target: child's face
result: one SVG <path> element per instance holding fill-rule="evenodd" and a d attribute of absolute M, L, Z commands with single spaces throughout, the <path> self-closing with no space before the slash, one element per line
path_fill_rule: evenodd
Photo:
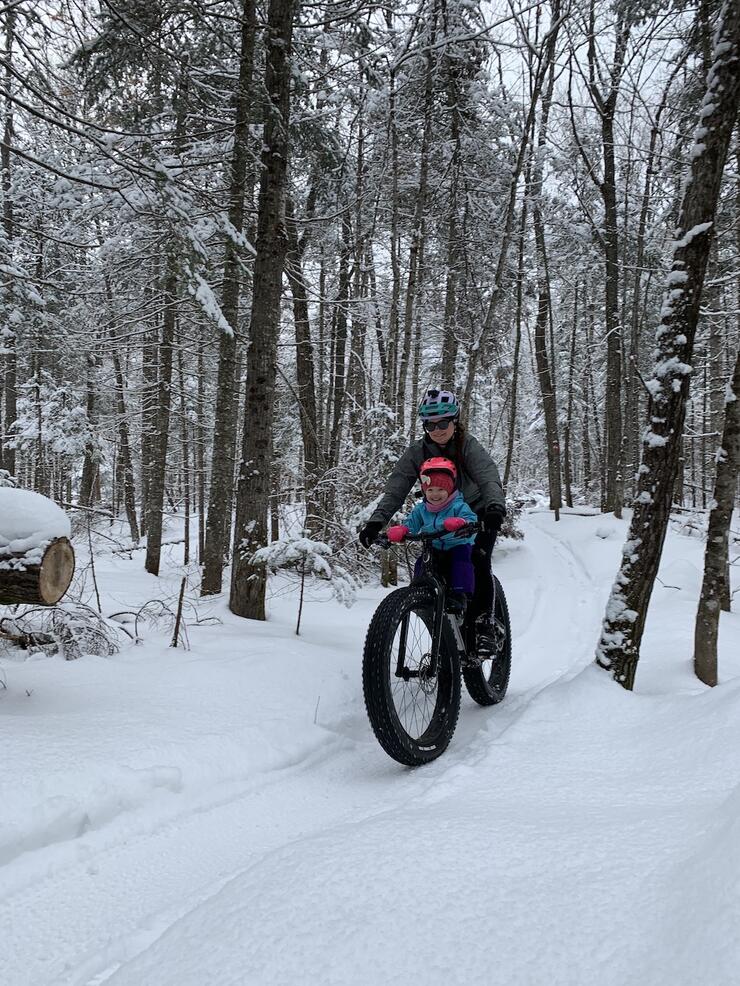
<path fill-rule="evenodd" d="M 446 489 L 434 486 L 430 486 L 425 493 L 426 499 L 431 503 L 435 505 L 442 502 L 448 498 L 449 495 Z"/>

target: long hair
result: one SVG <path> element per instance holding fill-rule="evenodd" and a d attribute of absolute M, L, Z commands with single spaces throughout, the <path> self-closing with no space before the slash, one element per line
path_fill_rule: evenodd
<path fill-rule="evenodd" d="M 458 475 L 458 488 L 462 489 L 462 478 L 464 467 L 463 448 L 467 433 L 465 427 L 459 419 L 455 422 L 455 432 L 453 438 L 455 442 L 455 447 L 454 460 Z"/>

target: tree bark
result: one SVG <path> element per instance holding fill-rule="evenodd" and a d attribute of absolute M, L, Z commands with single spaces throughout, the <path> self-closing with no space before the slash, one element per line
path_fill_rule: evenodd
<path fill-rule="evenodd" d="M 619 241 L 614 126 L 617 104 L 631 27 L 628 14 L 620 9 L 615 27 L 616 38 L 612 63 L 608 72 L 608 88 L 605 94 L 598 89 L 597 80 L 602 74 L 597 63 L 597 46 L 595 26 L 595 3 L 591 0 L 589 19 L 588 53 L 589 93 L 600 118 L 603 167 L 602 180 L 596 183 L 601 194 L 604 210 L 604 221 L 602 238 L 605 264 L 605 322 L 607 359 L 604 416 L 605 490 L 604 509 L 614 512 L 616 517 L 621 517 L 623 493 L 622 460 L 622 335 L 619 300 Z"/>
<path fill-rule="evenodd" d="M 9 250 L 11 250 L 14 234 L 14 211 L 12 202 L 10 148 L 14 134 L 13 119 L 13 104 L 10 97 L 12 85 L 12 55 L 15 36 L 16 10 L 12 7 L 5 12 L 6 28 L 6 54 L 4 79 L 6 92 L 4 107 L 3 141 L 0 151 L 0 166 L 2 170 L 3 212 L 3 227 Z M 15 448 L 6 445 L 7 437 L 17 418 L 17 335 L 8 324 L 3 338 L 4 358 L 4 420 L 0 435 L 0 466 L 14 476 L 16 467 L 16 457 Z"/>
<path fill-rule="evenodd" d="M 258 220 L 245 406 L 243 452 L 238 486 L 231 587 L 229 606 L 235 614 L 264 621 L 267 574 L 264 563 L 252 562 L 254 551 L 267 543 L 273 427 L 273 416 L 282 275 L 288 244 L 285 223 L 285 200 L 289 143 L 291 48 L 295 0 L 270 0 L 265 43 L 266 51 L 265 89 L 267 94 L 258 215 Z M 249 419 L 259 414 L 260 426 L 256 428 Z"/>
<path fill-rule="evenodd" d="M 695 334 L 723 172 L 736 117 L 740 85 L 740 74 L 737 69 L 740 52 L 740 9 L 734 0 L 725 0 L 719 20 L 712 63 L 691 153 L 690 172 L 680 208 L 678 230 L 659 328 L 656 333 L 656 362 L 650 382 L 649 425 L 644 437 L 638 492 L 622 561 L 608 604 L 595 660 L 626 688 L 633 688 L 642 635 L 667 528 L 685 418 Z"/>
<path fill-rule="evenodd" d="M 718 680 L 717 644 L 722 596 L 726 593 L 727 585 L 729 533 L 735 500 L 740 462 L 740 348 L 736 357 L 733 375 L 727 386 L 724 424 L 721 446 L 718 452 L 714 491 L 713 506 L 710 512 L 705 555 L 704 576 L 695 625 L 694 648 L 694 667 L 697 677 L 707 685 L 714 686 Z"/>
<path fill-rule="evenodd" d="M 241 25 L 241 45 L 235 110 L 234 139 L 230 170 L 229 211 L 228 219 L 231 229 L 225 240 L 223 293 L 221 308 L 232 333 L 221 332 L 219 343 L 219 355 L 210 485 L 204 549 L 201 596 L 221 592 L 224 563 L 231 530 L 231 509 L 236 450 L 238 405 L 237 342 L 240 287 L 240 249 L 238 241 L 244 230 L 244 206 L 248 172 L 249 125 L 256 25 L 255 0 L 244 0 Z"/>
<path fill-rule="evenodd" d="M 516 292 L 515 325 L 515 341 L 514 348 L 509 413 L 509 432 L 505 465 L 502 484 L 505 491 L 512 471 L 516 434 L 518 394 L 518 381 L 522 331 L 524 272 L 524 246 L 527 218 L 527 205 L 526 196 L 522 206 L 519 229 Z M 529 184 L 529 163 L 525 180 L 525 186 Z"/>
<path fill-rule="evenodd" d="M 389 142 L 391 157 L 391 210 L 390 233 L 391 294 L 386 350 L 386 358 L 385 403 L 394 408 L 398 365 L 399 313 L 401 280 L 399 250 L 399 184 L 398 139 L 396 117 L 396 82 L 395 71 L 391 70 L 389 84 Z"/>
<path fill-rule="evenodd" d="M 579 311 L 578 306 L 579 298 L 578 283 L 576 279 L 574 298 L 573 322 L 571 332 L 568 378 L 568 393 L 566 419 L 564 434 L 564 480 L 566 505 L 572 509 L 573 503 L 572 487 L 573 479 L 572 454 L 572 443 L 571 439 L 573 419 L 574 389 L 574 375 L 576 352 L 576 341 Z"/>
<path fill-rule="evenodd" d="M 111 325 L 110 335 L 113 341 L 112 356 L 116 386 L 116 407 L 118 419 L 119 451 L 123 485 L 123 500 L 131 537 L 132 543 L 138 545 L 140 535 L 136 509 L 135 483 L 129 435 L 125 393 L 125 383 L 119 355 L 116 347 L 115 330 Z"/>
<path fill-rule="evenodd" d="M 348 311 L 350 291 L 349 262 L 351 254 L 350 243 L 350 226 L 346 203 L 345 202 L 341 218 L 342 240 L 339 261 L 339 281 L 335 309 L 335 325 L 333 359 L 331 368 L 332 378 L 331 392 L 332 398 L 332 412 L 328 461 L 334 466 L 338 463 L 341 449 L 347 367 L 346 360 L 348 325 Z"/>
<path fill-rule="evenodd" d="M 164 287 L 164 303 L 162 336 L 159 348 L 159 366 L 157 396 L 156 426 L 152 446 L 152 467 L 149 477 L 149 494 L 146 507 L 147 513 L 147 544 L 145 562 L 145 571 L 158 576 L 161 554 L 165 489 L 171 408 L 171 388 L 173 361 L 173 346 L 175 333 L 177 278 L 174 255 L 168 257 L 168 272 Z"/>
<path fill-rule="evenodd" d="M 544 222 L 542 210 L 543 160 L 547 136 L 550 109 L 554 84 L 554 58 L 557 35 L 557 26 L 550 33 L 550 39 L 545 51 L 545 68 L 547 75 L 547 83 L 542 94 L 542 109 L 533 169 L 530 193 L 538 263 L 538 304 L 534 335 L 534 348 L 544 416 L 550 499 L 550 509 L 555 512 L 555 519 L 559 521 L 559 513 L 562 506 L 561 471 L 561 462 L 554 374 L 547 352 L 547 329 L 552 317 L 552 307 Z M 560 15 L 560 0 L 553 0 L 552 19 L 556 26 Z"/>
<path fill-rule="evenodd" d="M 296 352 L 296 372 L 299 413 L 304 453 L 304 485 L 307 490 L 316 480 L 319 458 L 319 444 L 315 380 L 314 351 L 311 337 L 307 288 L 302 265 L 306 244 L 305 234 L 300 239 L 294 218 L 292 202 L 288 199 L 286 203 L 286 216 L 289 247 L 286 260 L 286 272 L 292 295 Z M 316 189 L 315 184 L 309 194 L 306 210 L 307 219 L 312 215 Z"/>
<path fill-rule="evenodd" d="M 178 292 L 178 259 L 175 249 L 177 243 L 174 239 L 167 247 L 163 295 L 162 332 L 159 351 L 155 429 L 152 441 L 148 496 L 146 506 L 146 521 L 147 541 L 145 561 L 145 571 L 158 576 L 161 558 L 164 507 L 172 397 L 173 351 L 177 318 Z M 175 114 L 175 151 L 181 153 L 183 148 L 189 100 L 189 64 L 186 57 L 181 64 L 179 80 L 173 103 Z"/>
<path fill-rule="evenodd" d="M 91 506 L 94 498 L 95 480 L 99 466 L 99 454 L 92 436 L 86 443 L 78 499 L 81 506 Z M 97 425 L 97 397 L 99 388 L 96 374 L 97 360 L 93 354 L 88 354 L 87 361 L 86 388 L 86 414 L 88 427 L 92 429 Z"/>
<path fill-rule="evenodd" d="M 404 311 L 403 334 L 403 344 L 399 362 L 396 407 L 398 425 L 401 430 L 405 428 L 405 411 L 407 374 L 411 352 L 413 321 L 419 278 L 419 257 L 423 254 L 426 223 L 429 159 L 431 139 L 433 99 L 434 95 L 432 47 L 436 37 L 436 26 L 437 6 L 435 2 L 431 17 L 426 55 L 423 124 L 420 157 L 418 190 L 416 196 L 409 260 L 409 270 Z M 413 408 L 411 414 L 415 415 L 417 408 Z"/>

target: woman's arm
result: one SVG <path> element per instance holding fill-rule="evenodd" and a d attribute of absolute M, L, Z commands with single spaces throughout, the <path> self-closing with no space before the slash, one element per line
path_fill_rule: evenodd
<path fill-rule="evenodd" d="M 405 451 L 396 464 L 386 483 L 384 493 L 376 509 L 370 518 L 369 522 L 387 523 L 391 518 L 402 506 L 409 492 L 418 478 L 418 466 L 412 445 Z"/>
<path fill-rule="evenodd" d="M 506 506 L 502 485 L 497 467 L 487 450 L 473 437 L 469 435 L 464 452 L 464 458 L 465 468 L 480 489 L 484 510 L 496 506 L 505 516 Z"/>

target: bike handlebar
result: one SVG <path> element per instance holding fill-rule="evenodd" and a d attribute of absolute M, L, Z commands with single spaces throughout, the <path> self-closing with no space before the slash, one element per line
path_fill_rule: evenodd
<path fill-rule="evenodd" d="M 428 533 L 422 533 L 415 535 L 411 534 L 407 534 L 401 542 L 391 542 L 385 533 L 380 534 L 374 543 L 382 548 L 388 548 L 395 544 L 413 542 L 418 542 L 433 541 L 445 536 L 460 537 L 466 537 L 479 532 L 482 528 L 479 522 L 471 522 L 454 531 L 444 531 Z"/>

